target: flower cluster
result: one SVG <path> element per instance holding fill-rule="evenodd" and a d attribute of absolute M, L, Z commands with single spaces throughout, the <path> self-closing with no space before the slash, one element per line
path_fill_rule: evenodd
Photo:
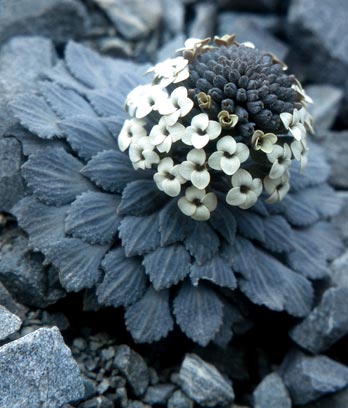
<path fill-rule="evenodd" d="M 255 205 L 263 191 L 268 194 L 267 203 L 273 203 L 283 199 L 289 189 L 289 169 L 292 159 L 299 161 L 302 169 L 307 161 L 306 131 L 313 132 L 311 117 L 306 109 L 307 103 L 311 101 L 295 77 L 285 74 L 286 67 L 271 54 L 255 49 L 251 43 L 238 44 L 233 36 L 215 37 L 213 45 L 209 45 L 211 38 L 186 40 L 185 47 L 177 51 L 183 55 L 159 63 L 146 72 L 153 73 L 153 84 L 140 85 L 131 91 L 126 99 L 125 107 L 131 118 L 126 120 L 118 139 L 120 151 L 128 151 L 134 169 L 157 169 L 154 179 L 159 189 L 171 197 L 182 196 L 178 202 L 181 211 L 196 220 L 208 220 L 215 207 L 217 190 L 224 192 L 226 201 L 229 205 L 247 209 Z"/>

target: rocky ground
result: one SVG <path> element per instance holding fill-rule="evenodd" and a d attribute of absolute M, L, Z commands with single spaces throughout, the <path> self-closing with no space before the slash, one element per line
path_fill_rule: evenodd
<path fill-rule="evenodd" d="M 185 37 L 203 38 L 217 34 L 236 33 L 240 41 L 251 41 L 258 47 L 269 50 L 283 60 L 302 82 L 315 103 L 311 109 L 315 120 L 316 138 L 325 149 L 331 166 L 330 181 L 345 203 L 341 212 L 333 221 L 348 251 L 348 60 L 348 39 L 346 32 L 348 5 L 344 0 L 230 0 L 208 1 L 181 0 L 0 0 L 0 379 L 0 408 L 28 407 L 133 408 L 157 407 L 188 408 L 196 406 L 242 408 L 289 408 L 296 405 L 311 408 L 346 408 L 348 404 L 348 304 L 348 252 L 343 252 L 331 265 L 333 287 L 326 291 L 308 317 L 288 333 L 295 322 L 284 315 L 251 308 L 250 324 L 241 321 L 238 333 L 225 350 L 212 343 L 205 348 L 198 347 L 175 330 L 165 341 L 152 345 L 135 344 L 125 329 L 121 311 L 111 309 L 99 309 L 92 292 L 67 294 L 60 285 L 54 267 L 42 264 L 43 256 L 28 249 L 28 238 L 19 229 L 9 211 L 26 189 L 19 173 L 22 157 L 19 128 L 9 106 L 9 100 L 35 86 L 35 80 L 54 65 L 69 40 L 73 39 L 109 56 L 152 62 L 165 57 L 181 46 Z M 295 342 L 309 353 L 293 349 Z"/>

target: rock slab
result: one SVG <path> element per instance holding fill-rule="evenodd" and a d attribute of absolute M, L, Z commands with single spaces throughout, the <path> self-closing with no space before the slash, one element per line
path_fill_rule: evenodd
<path fill-rule="evenodd" d="M 2 306 L 0 306 L 0 340 L 4 340 L 5 339 L 12 334 L 16 332 L 20 329 L 21 323 L 21 319 L 12 313 Z"/>
<path fill-rule="evenodd" d="M 199 404 L 205 407 L 228 406 L 234 399 L 234 392 L 231 383 L 225 379 L 217 369 L 212 365 L 202 360 L 201 358 L 194 354 L 187 354 L 182 364 L 179 374 L 179 381 L 181 388 L 187 396 Z"/>
<path fill-rule="evenodd" d="M 323 355 L 313 356 L 308 356 L 299 351 L 293 351 L 288 354 L 283 363 L 280 369 L 280 373 L 285 385 L 289 391 L 291 397 L 294 404 L 302 405 L 316 400 L 325 395 L 342 390 L 348 386 L 348 368 L 341 364 Z"/>
<path fill-rule="evenodd" d="M 84 394 L 84 387 L 77 364 L 72 357 L 69 349 L 65 344 L 57 328 L 48 329 L 42 328 L 17 340 L 7 344 L 0 348 L 0 407 L 21 408 L 25 407 L 36 408 L 59 408 L 64 404 L 82 398 Z"/>
<path fill-rule="evenodd" d="M 289 396 L 288 392 L 280 376 L 276 373 L 272 373 L 263 378 L 262 382 L 257 386 L 253 394 L 254 402 L 253 408 L 291 408 L 291 400 Z"/>

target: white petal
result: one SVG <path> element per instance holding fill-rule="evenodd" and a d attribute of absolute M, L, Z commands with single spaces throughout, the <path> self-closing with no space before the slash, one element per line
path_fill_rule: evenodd
<path fill-rule="evenodd" d="M 147 116 L 153 109 L 153 107 L 148 103 L 144 101 L 139 104 L 136 110 L 136 115 L 135 113 L 136 118 L 143 118 Z"/>
<path fill-rule="evenodd" d="M 192 135 L 196 133 L 196 129 L 194 127 L 190 126 L 186 128 L 184 133 L 182 134 L 181 139 L 185 144 L 191 146 L 192 144 Z"/>
<path fill-rule="evenodd" d="M 182 177 L 187 180 L 191 180 L 191 176 L 193 172 L 195 169 L 195 164 L 190 161 L 183 161 L 179 166 L 179 172 Z"/>
<path fill-rule="evenodd" d="M 203 205 L 196 207 L 196 210 L 192 216 L 192 218 L 198 221 L 205 221 L 209 219 L 210 217 L 210 212 L 207 207 L 206 207 Z"/>
<path fill-rule="evenodd" d="M 240 208 L 245 209 L 247 209 L 251 207 L 255 204 L 257 200 L 257 195 L 251 190 L 246 193 L 246 197 L 245 202 L 240 205 Z"/>
<path fill-rule="evenodd" d="M 291 114 L 287 112 L 284 112 L 280 114 L 280 118 L 286 129 L 289 129 L 293 117 L 292 114 Z"/>
<path fill-rule="evenodd" d="M 157 146 L 158 151 L 162 153 L 168 153 L 170 151 L 172 144 L 172 139 L 170 135 L 166 137 L 162 143 Z"/>
<path fill-rule="evenodd" d="M 261 194 L 263 188 L 262 184 L 262 180 L 258 178 L 254 178 L 252 182 L 252 186 L 251 188 L 254 193 L 258 196 Z"/>
<path fill-rule="evenodd" d="M 207 170 L 199 171 L 194 170 L 192 173 L 191 177 L 191 181 L 193 185 L 199 189 L 203 189 L 207 187 L 210 181 L 210 175 L 208 171 Z"/>
<path fill-rule="evenodd" d="M 240 162 L 242 163 L 246 161 L 248 159 L 249 155 L 249 148 L 243 143 L 238 143 L 237 142 L 236 153 L 238 157 Z"/>
<path fill-rule="evenodd" d="M 268 194 L 272 194 L 276 189 L 279 182 L 279 179 L 272 179 L 268 176 L 265 176 L 263 180 L 263 184 L 265 189 Z"/>
<path fill-rule="evenodd" d="M 178 119 L 180 116 L 180 109 L 177 109 L 177 110 L 170 114 L 164 116 L 163 118 L 165 119 L 167 126 L 172 126 L 177 123 Z"/>
<path fill-rule="evenodd" d="M 272 163 L 273 163 L 280 157 L 284 154 L 284 150 L 281 146 L 277 145 L 276 144 L 273 148 L 272 152 L 268 154 L 267 155 L 268 160 Z"/>
<path fill-rule="evenodd" d="M 205 151 L 202 149 L 191 149 L 187 155 L 187 159 L 192 162 L 197 164 L 202 165 L 205 163 L 206 157 Z"/>
<path fill-rule="evenodd" d="M 174 163 L 171 157 L 166 157 L 162 159 L 158 165 L 158 172 L 161 173 L 169 172 L 172 170 Z"/>
<path fill-rule="evenodd" d="M 128 148 L 131 143 L 131 139 L 125 132 L 121 132 L 119 136 L 118 137 L 118 145 L 121 151 L 124 152 Z"/>
<path fill-rule="evenodd" d="M 304 126 L 300 123 L 298 123 L 298 124 L 290 129 L 290 133 L 294 136 L 295 139 L 299 141 L 306 136 L 306 130 Z"/>
<path fill-rule="evenodd" d="M 235 141 L 233 137 L 229 136 L 223 136 L 217 143 L 217 149 L 220 150 L 227 152 L 231 154 L 235 153 L 237 147 L 237 143 Z"/>
<path fill-rule="evenodd" d="M 163 181 L 162 186 L 163 191 L 168 195 L 172 197 L 176 197 L 180 193 L 181 189 L 181 186 L 178 180 L 176 179 L 171 180 L 167 179 Z"/>
<path fill-rule="evenodd" d="M 203 113 L 197 115 L 192 119 L 191 124 L 191 125 L 197 129 L 204 130 L 208 127 L 209 122 L 209 118 L 207 114 Z"/>
<path fill-rule="evenodd" d="M 236 156 L 234 156 L 230 158 L 224 157 L 221 158 L 221 168 L 225 174 L 230 175 L 232 175 L 236 173 L 240 166 L 240 161 L 238 157 Z"/>
<path fill-rule="evenodd" d="M 240 188 L 239 187 L 235 187 L 231 189 L 230 189 L 226 197 L 226 202 L 231 205 L 236 206 L 238 206 L 245 202 L 246 198 L 246 195 L 240 192 Z"/>
<path fill-rule="evenodd" d="M 251 174 L 247 171 L 243 169 L 239 169 L 232 177 L 232 183 L 233 187 L 247 186 L 248 187 L 250 186 L 252 182 L 252 178 Z"/>
<path fill-rule="evenodd" d="M 162 190 L 162 184 L 165 179 L 166 181 L 166 177 L 165 175 L 160 173 L 155 173 L 153 177 L 159 189 Z"/>
<path fill-rule="evenodd" d="M 216 193 L 211 192 L 207 194 L 206 194 L 204 198 L 201 201 L 211 212 L 215 210 L 217 206 L 217 198 L 215 194 Z"/>
<path fill-rule="evenodd" d="M 178 73 L 176 78 L 175 78 L 173 82 L 176 83 L 182 82 L 183 81 L 189 77 L 189 71 L 188 67 L 186 67 L 179 72 Z"/>
<path fill-rule="evenodd" d="M 186 116 L 192 109 L 194 105 L 193 101 L 191 99 L 187 98 L 186 97 L 183 101 L 179 100 L 181 114 L 179 115 L 182 117 Z"/>
<path fill-rule="evenodd" d="M 149 168 L 153 165 L 151 164 L 155 164 L 159 163 L 160 159 L 158 155 L 158 154 L 153 151 L 149 150 L 145 150 L 143 153 L 143 155 L 145 159 L 145 165 L 148 169 Z"/>
<path fill-rule="evenodd" d="M 200 135 L 198 133 L 194 133 L 191 138 L 192 145 L 197 149 L 201 149 L 207 145 L 209 141 L 209 136 L 208 134 Z"/>
<path fill-rule="evenodd" d="M 149 139 L 150 141 L 153 145 L 157 145 L 163 142 L 166 136 L 165 135 L 163 132 L 163 128 L 159 125 L 155 125 L 151 130 L 149 135 Z"/>
<path fill-rule="evenodd" d="M 273 204 L 277 202 L 278 200 L 279 202 L 279 194 L 277 190 L 275 190 L 266 200 L 267 203 L 269 204 Z"/>
<path fill-rule="evenodd" d="M 129 157 L 132 162 L 136 162 L 142 159 L 142 149 L 137 145 L 131 145 L 129 151 Z"/>
<path fill-rule="evenodd" d="M 208 163 L 210 167 L 216 170 L 221 170 L 221 159 L 223 156 L 223 152 L 219 151 L 212 153 L 208 160 Z"/>
<path fill-rule="evenodd" d="M 261 150 L 265 153 L 268 154 L 272 153 L 273 149 L 274 146 L 270 140 L 264 139 L 262 142 Z"/>
<path fill-rule="evenodd" d="M 188 201 L 186 197 L 181 197 L 178 201 L 178 206 L 179 208 L 182 212 L 183 213 L 188 216 L 192 216 L 196 210 L 196 205 L 191 203 L 192 202 Z"/>
<path fill-rule="evenodd" d="M 216 139 L 220 134 L 222 129 L 222 128 L 219 122 L 213 121 L 209 121 L 209 124 L 206 130 L 209 136 L 209 139 L 212 140 Z"/>
<path fill-rule="evenodd" d="M 270 171 L 269 176 L 271 179 L 275 179 L 281 177 L 285 170 L 285 167 L 277 161 L 275 162 L 274 162 L 272 166 Z"/>
<path fill-rule="evenodd" d="M 185 194 L 186 198 L 190 201 L 194 201 L 196 199 L 201 200 L 206 195 L 206 191 L 204 190 L 200 190 L 195 187 L 188 187 L 185 192 Z"/>

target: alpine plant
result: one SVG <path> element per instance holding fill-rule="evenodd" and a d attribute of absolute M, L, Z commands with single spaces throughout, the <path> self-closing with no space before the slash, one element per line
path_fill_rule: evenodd
<path fill-rule="evenodd" d="M 327 182 L 329 170 L 319 146 L 307 140 L 307 133 L 313 131 L 311 118 L 306 108 L 311 101 L 296 78 L 286 73 L 286 66 L 271 53 L 256 49 L 250 43 L 238 44 L 234 35 L 201 40 L 190 38 L 176 56 L 151 67 L 121 60 L 105 58 L 82 46 L 72 42 L 67 46 L 64 58 L 41 80 L 37 94 L 26 94 L 12 102 L 13 110 L 25 130 L 20 137 L 26 161 L 22 168 L 22 174 L 31 192 L 12 209 L 20 225 L 28 234 L 31 248 L 44 254 L 47 262 L 58 268 L 61 283 L 68 292 L 93 287 L 99 303 L 105 306 L 124 307 L 126 324 L 135 341 L 152 342 L 165 337 L 177 325 L 189 338 L 202 345 L 232 337 L 235 322 L 244 317 L 240 303 L 247 301 L 300 318 L 311 311 L 313 296 L 312 281 L 328 277 L 327 262 L 338 254 L 342 245 L 326 219 L 339 212 L 340 203 Z"/>

